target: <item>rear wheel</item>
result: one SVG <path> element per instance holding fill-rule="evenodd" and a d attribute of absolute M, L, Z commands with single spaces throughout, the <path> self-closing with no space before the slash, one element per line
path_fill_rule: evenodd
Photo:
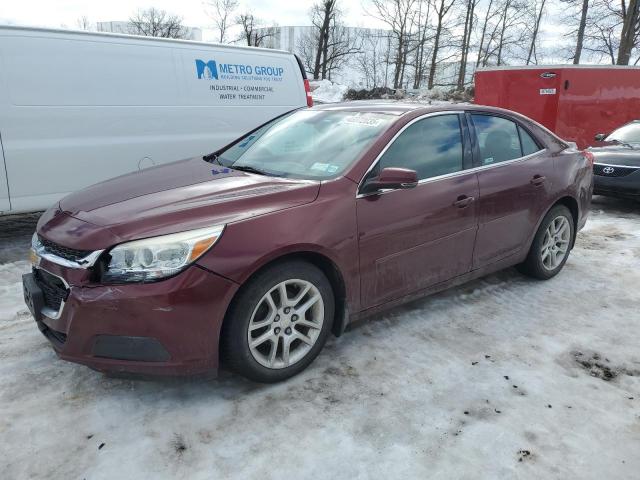
<path fill-rule="evenodd" d="M 331 329 L 334 313 L 334 299 L 331 285 L 322 271 L 313 265 L 302 261 L 291 261 L 271 267 L 259 273 L 246 284 L 234 301 L 223 329 L 221 341 L 222 360 L 230 369 L 254 381 L 269 383 L 285 380 L 305 369 L 316 357 L 324 345 Z"/>
<path fill-rule="evenodd" d="M 546 280 L 558 274 L 567 261 L 575 233 L 574 220 L 571 212 L 565 205 L 557 205 L 550 210 L 544 218 L 537 232 L 526 260 L 518 267 L 521 272 L 533 277 Z"/>

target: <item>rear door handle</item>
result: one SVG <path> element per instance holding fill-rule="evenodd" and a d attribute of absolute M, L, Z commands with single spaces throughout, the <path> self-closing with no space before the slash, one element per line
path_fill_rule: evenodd
<path fill-rule="evenodd" d="M 471 196 L 462 195 L 457 198 L 457 200 L 452 205 L 458 208 L 465 208 L 475 200 L 475 198 Z"/>
<path fill-rule="evenodd" d="M 530 181 L 531 184 L 535 186 L 539 186 L 545 183 L 547 177 L 539 175 L 535 175 Z"/>

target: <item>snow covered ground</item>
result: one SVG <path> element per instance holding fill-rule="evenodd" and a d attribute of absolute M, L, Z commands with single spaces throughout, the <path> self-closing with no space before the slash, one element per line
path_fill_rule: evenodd
<path fill-rule="evenodd" d="M 508 270 L 394 310 L 334 339 L 307 371 L 286 383 L 270 386 L 257 385 L 227 374 L 220 379 L 180 379 L 146 380 L 116 379 L 58 360 L 22 304 L 19 277 L 29 266 L 24 259 L 35 216 L 0 220 L 0 473 L 2 479 L 227 478 L 436 478 L 594 478 L 638 478 L 640 455 L 640 204 L 596 197 L 592 216 L 562 274 L 548 282 L 533 281 Z"/>

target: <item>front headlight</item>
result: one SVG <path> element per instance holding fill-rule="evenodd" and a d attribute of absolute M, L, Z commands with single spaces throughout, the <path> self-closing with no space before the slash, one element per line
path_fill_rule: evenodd
<path fill-rule="evenodd" d="M 102 276 L 103 281 L 112 283 L 153 281 L 173 275 L 179 272 L 195 261 L 213 246 L 221 236 L 225 225 L 211 227 L 133 241 L 118 245 L 109 251 L 110 260 L 107 267 Z"/>

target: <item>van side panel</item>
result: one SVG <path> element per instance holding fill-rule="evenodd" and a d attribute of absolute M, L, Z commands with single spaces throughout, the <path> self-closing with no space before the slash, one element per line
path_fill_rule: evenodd
<path fill-rule="evenodd" d="M 511 70 L 480 70 L 475 73 L 475 104 L 499 107 L 515 111 L 535 120 L 555 132 L 558 103 L 560 73 L 556 70 L 543 68 L 539 69 L 519 69 L 515 68 Z"/>
<path fill-rule="evenodd" d="M 240 48 L 148 40 L 113 36 L 0 29 L 0 54 L 4 55 L 7 89 L 6 114 L 0 118 L 13 211 L 26 211 L 46 208 L 66 194 L 94 183 L 141 168 L 208 153 L 228 143 L 245 132 L 280 114 L 306 105 L 304 86 L 295 57 L 280 52 L 250 51 Z"/>
<path fill-rule="evenodd" d="M 0 127 L 0 214 L 10 211 L 11 209 L 8 186 L 8 182 L 6 174 L 6 167 L 4 159 L 4 153 L 2 141 L 2 130 Z M 7 100 L 6 89 L 6 81 L 4 73 L 6 71 L 3 60 L 2 53 L 0 50 L 0 119 L 6 116 Z"/>
<path fill-rule="evenodd" d="M 2 136 L 0 131 L 0 214 L 11 210 L 9 195 L 8 184 L 4 159 L 2 143 Z"/>

